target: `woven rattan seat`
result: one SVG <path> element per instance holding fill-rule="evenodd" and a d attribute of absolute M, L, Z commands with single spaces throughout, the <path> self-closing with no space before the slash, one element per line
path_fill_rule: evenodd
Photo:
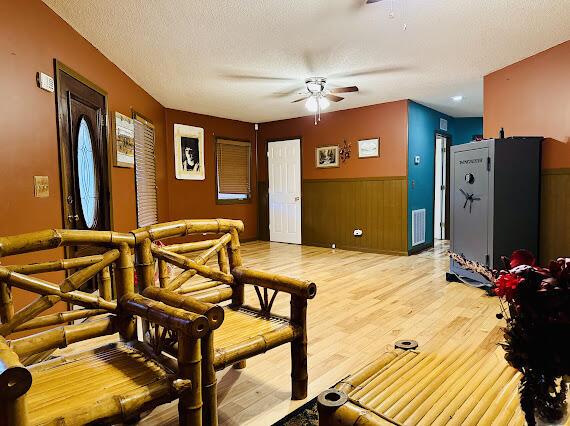
<path fill-rule="evenodd" d="M 91 407 L 104 400 L 114 400 L 118 416 L 127 405 L 140 407 L 151 400 L 150 393 L 153 400 L 165 397 L 170 393 L 170 384 L 172 380 L 172 373 L 151 359 L 143 352 L 125 344 L 118 343 L 63 358 L 58 358 L 29 368 L 33 378 L 32 386 L 26 396 L 30 415 L 30 424 L 48 424 L 60 417 L 66 419 L 66 424 L 83 424 L 97 419 L 96 413 Z M 135 402 L 128 397 L 131 393 L 140 394 L 141 388 L 146 388 L 145 397 L 137 397 Z"/>
<path fill-rule="evenodd" d="M 507 364 L 500 350 L 489 353 L 473 348 L 460 348 L 450 351 L 434 352 L 393 350 L 385 353 L 375 361 L 344 380 L 333 389 L 322 393 L 319 398 L 320 424 L 352 425 L 355 419 L 367 420 L 372 425 L 388 425 L 392 424 L 411 425 L 525 425 L 524 415 L 520 407 L 518 390 L 521 374 Z"/>

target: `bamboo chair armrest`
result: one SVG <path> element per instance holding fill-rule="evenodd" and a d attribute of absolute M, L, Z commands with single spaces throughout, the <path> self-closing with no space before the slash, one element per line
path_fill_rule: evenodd
<path fill-rule="evenodd" d="M 21 364 L 18 356 L 7 344 L 6 340 L 0 336 L 0 399 L 15 399 L 25 394 L 31 386 L 32 382 L 32 376 L 28 369 Z"/>
<path fill-rule="evenodd" d="M 308 281 L 301 280 L 285 276 L 247 268 L 241 267 L 236 267 L 231 272 L 237 282 L 241 284 L 250 284 L 284 292 L 307 299 L 311 299 L 315 297 L 317 290 L 315 283 Z"/>
<path fill-rule="evenodd" d="M 181 332 L 191 337 L 200 338 L 204 336 L 209 330 L 209 323 L 205 316 L 170 306 L 159 301 L 153 300 L 138 294 L 129 293 L 121 298 L 120 303 L 121 308 L 130 313 L 141 317 L 149 321 L 172 330 Z"/>
<path fill-rule="evenodd" d="M 146 297 L 163 303 L 169 306 L 197 314 L 204 315 L 208 320 L 210 330 L 212 331 L 218 328 L 222 325 L 225 316 L 223 308 L 217 305 L 197 300 L 191 296 L 187 295 L 182 295 L 173 291 L 164 288 L 152 287 L 148 287 L 141 293 Z"/>

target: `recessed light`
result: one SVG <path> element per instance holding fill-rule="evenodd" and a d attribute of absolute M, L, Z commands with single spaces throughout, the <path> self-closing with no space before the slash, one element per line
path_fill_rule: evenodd
<path fill-rule="evenodd" d="M 457 95 L 450 98 L 455 102 L 461 102 L 463 100 L 463 96 L 461 95 Z"/>

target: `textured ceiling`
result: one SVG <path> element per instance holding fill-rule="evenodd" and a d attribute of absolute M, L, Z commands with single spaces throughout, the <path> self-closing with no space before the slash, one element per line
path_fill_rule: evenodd
<path fill-rule="evenodd" d="M 415 100 L 455 116 L 476 116 L 482 114 L 482 77 L 488 73 L 570 39 L 570 0 L 389 0 L 365 6 L 365 0 L 247 0 L 43 0 L 51 8 L 141 86 L 166 107 L 252 122 L 260 122 L 308 115 L 302 103 L 290 104 L 298 96 L 294 90 L 309 76 L 327 76 L 332 85 L 358 85 L 361 93 L 347 95 L 345 100 L 332 106 L 331 110 L 344 109 L 407 98 Z M 460 94 L 465 97 L 461 103 L 454 103 L 449 97 Z"/>

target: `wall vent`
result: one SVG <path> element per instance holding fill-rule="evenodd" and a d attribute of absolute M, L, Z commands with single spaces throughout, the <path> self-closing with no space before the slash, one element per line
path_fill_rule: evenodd
<path fill-rule="evenodd" d="M 412 246 L 415 246 L 419 244 L 425 243 L 426 223 L 426 209 L 412 210 Z"/>

